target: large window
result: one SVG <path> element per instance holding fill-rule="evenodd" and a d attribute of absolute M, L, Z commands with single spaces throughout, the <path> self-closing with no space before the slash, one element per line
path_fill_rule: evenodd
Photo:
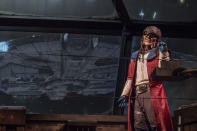
<path fill-rule="evenodd" d="M 48 33 L 6 32 L 1 30 L 0 34 L 1 38 L 0 47 L 0 106 L 26 106 L 28 113 L 57 114 L 108 114 L 112 113 L 113 98 L 116 84 L 121 41 L 120 37 L 116 36 L 87 35 L 77 34 L 70 34 L 66 33 L 62 34 Z"/>
<path fill-rule="evenodd" d="M 96 18 L 105 19 L 112 19 L 116 18 L 117 14 L 113 5 L 112 0 L 20 0 L 16 1 L 10 0 L 0 0 L 0 15 L 12 15 L 10 16 L 18 15 L 22 16 L 47 17 L 63 18 L 68 17 L 88 18 L 92 19 Z M 196 0 L 137 0 L 139 1 L 133 0 L 123 0 L 124 3 L 129 13 L 131 19 L 138 20 L 148 20 L 153 21 L 151 20 L 162 21 L 177 21 L 192 22 L 197 20 L 196 10 L 196 4 L 197 4 Z"/>
<path fill-rule="evenodd" d="M 177 21 L 192 22 L 197 20 L 197 14 L 193 12 L 196 12 L 196 7 L 197 1 L 195 0 L 136 0 L 123 0 L 131 18 L 132 19 L 143 20 L 147 20 L 154 21 L 152 20 L 161 21 Z"/>
<path fill-rule="evenodd" d="M 111 17 L 115 15 L 115 10 L 113 7 L 112 1 L 110 0 L 20 0 L 16 1 L 10 0 L 1 0 L 0 3 L 0 15 L 14 15 L 31 16 L 50 17 L 62 17 L 60 18 L 67 17 L 81 17 L 90 18 L 93 16 L 106 16 Z"/>

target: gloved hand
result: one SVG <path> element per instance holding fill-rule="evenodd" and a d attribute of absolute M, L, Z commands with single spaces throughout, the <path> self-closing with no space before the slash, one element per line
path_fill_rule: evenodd
<path fill-rule="evenodd" d="M 127 106 L 128 100 L 128 96 L 124 95 L 122 97 L 121 95 L 119 99 L 118 100 L 118 104 L 120 108 L 123 108 Z"/>
<path fill-rule="evenodd" d="M 159 49 L 161 52 L 166 52 L 168 48 L 167 49 L 167 44 L 164 42 L 162 41 L 158 43 Z"/>

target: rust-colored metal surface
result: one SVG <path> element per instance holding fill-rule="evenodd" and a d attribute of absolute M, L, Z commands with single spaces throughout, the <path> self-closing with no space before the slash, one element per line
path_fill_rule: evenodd
<path fill-rule="evenodd" d="M 3 106 L 1 107 L 0 108 L 0 124 L 3 125 L 1 124 L 10 125 L 25 125 L 25 113 L 26 111 L 24 107 L 16 107 L 6 106 L 8 107 Z"/>
<path fill-rule="evenodd" d="M 65 124 L 56 123 L 52 123 L 42 122 L 44 123 L 40 123 L 28 124 L 26 126 L 25 131 L 65 131 Z"/>
<path fill-rule="evenodd" d="M 0 131 L 126 131 L 127 129 L 127 116 L 101 115 L 75 115 L 55 114 L 44 115 L 40 114 L 25 114 L 25 108 L 13 107 L 0 107 Z"/>
<path fill-rule="evenodd" d="M 29 121 L 33 121 L 37 120 L 44 121 L 58 121 L 75 122 L 87 122 L 96 123 L 100 122 L 105 123 L 105 122 L 120 123 L 122 122 L 123 123 L 127 122 L 127 118 L 126 116 L 110 115 L 73 115 L 57 114 L 50 114 L 46 115 L 38 114 L 27 114 L 26 116 L 26 120 Z"/>
<path fill-rule="evenodd" d="M 112 126 L 107 125 L 109 126 L 98 126 L 96 127 L 96 131 L 126 131 L 125 127 L 122 125 L 110 125 Z"/>
<path fill-rule="evenodd" d="M 99 115 L 67 115 L 61 114 L 57 115 L 53 114 L 47 115 L 36 114 L 26 115 L 26 130 L 29 131 L 35 131 L 33 130 L 40 131 L 45 130 L 47 131 L 49 130 L 54 131 L 52 130 L 59 131 L 65 130 L 68 131 L 81 131 L 79 130 L 88 131 L 125 131 L 127 127 L 127 116 L 119 116 Z"/>
<path fill-rule="evenodd" d="M 6 127 L 4 126 L 0 126 L 0 131 L 6 131 Z"/>

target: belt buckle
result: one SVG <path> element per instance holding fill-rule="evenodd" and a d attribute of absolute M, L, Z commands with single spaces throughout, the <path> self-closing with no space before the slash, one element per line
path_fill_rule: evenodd
<path fill-rule="evenodd" d="M 140 94 L 146 92 L 148 89 L 148 84 L 142 84 L 138 86 L 137 86 L 136 90 L 138 94 Z"/>

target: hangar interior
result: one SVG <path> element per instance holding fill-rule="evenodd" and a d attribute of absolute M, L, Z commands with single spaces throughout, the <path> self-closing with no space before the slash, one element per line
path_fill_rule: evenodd
<path fill-rule="evenodd" d="M 127 129 L 127 109 L 121 111 L 118 107 L 117 102 L 126 80 L 129 62 L 131 57 L 131 53 L 139 49 L 139 45 L 143 29 L 147 26 L 154 25 L 160 28 L 162 32 L 162 40 L 166 42 L 171 52 L 172 60 L 179 60 L 181 66 L 193 69 L 197 69 L 197 23 L 196 4 L 195 0 L 119 0 L 22 0 L 18 1 L 8 0 L 0 0 L 0 118 L 0 130 L 6 131 L 13 130 L 61 130 L 76 131 L 80 130 L 95 131 L 99 130 L 104 131 L 112 130 L 123 131 Z M 196 121 L 197 117 L 196 112 L 197 92 L 196 71 L 192 77 L 187 79 L 177 81 L 165 81 L 164 85 L 169 105 L 176 129 L 191 131 L 197 129 Z M 181 124 L 179 120 L 181 116 L 184 117 Z"/>

